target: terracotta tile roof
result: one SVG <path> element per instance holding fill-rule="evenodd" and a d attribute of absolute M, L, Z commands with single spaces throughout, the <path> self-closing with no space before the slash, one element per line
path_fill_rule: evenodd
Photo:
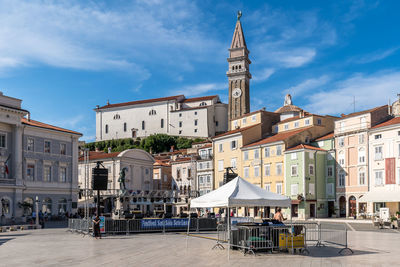
<path fill-rule="evenodd" d="M 172 100 L 178 100 L 178 99 L 183 97 L 184 99 L 184 95 L 176 95 L 178 96 L 174 96 L 158 98 L 142 100 L 133 101 L 120 103 L 113 104 L 109 104 L 101 107 L 98 109 L 104 109 L 117 107 L 134 105 L 141 104 L 149 103 L 154 102 L 158 102 Z"/>
<path fill-rule="evenodd" d="M 172 166 L 170 165 L 170 161 L 169 159 L 167 160 L 156 160 L 154 164 L 152 165 L 157 166 L 164 166 L 168 167 Z"/>
<path fill-rule="evenodd" d="M 313 141 L 321 141 L 331 139 L 334 137 L 334 132 L 332 132 L 324 136 L 318 138 Z"/>
<path fill-rule="evenodd" d="M 218 95 L 213 95 L 211 96 L 198 97 L 192 98 L 188 98 L 184 100 L 183 99 L 183 103 L 187 103 L 201 101 L 213 100 L 214 98 L 218 98 Z"/>
<path fill-rule="evenodd" d="M 216 136 L 211 139 L 214 139 L 225 136 L 241 132 L 252 128 L 260 125 L 260 123 L 246 127 L 240 128 L 226 132 L 222 134 Z"/>
<path fill-rule="evenodd" d="M 212 146 L 211 142 L 210 144 L 207 144 L 201 147 L 198 147 L 198 149 L 200 149 L 212 147 Z"/>
<path fill-rule="evenodd" d="M 287 149 L 285 150 L 287 151 L 291 151 L 301 149 L 308 149 L 322 151 L 327 151 L 324 149 L 320 148 L 305 144 L 302 144 L 298 145 L 294 147 Z"/>
<path fill-rule="evenodd" d="M 190 157 L 180 157 L 182 158 L 177 158 L 173 161 L 170 163 L 185 162 L 190 161 L 193 159 Z"/>
<path fill-rule="evenodd" d="M 23 124 L 31 126 L 36 127 L 53 130 L 62 132 L 74 134 L 83 136 L 82 135 L 81 133 L 66 129 L 51 125 L 47 124 L 37 121 L 31 119 L 29 120 L 25 118 L 22 118 L 21 121 Z"/>
<path fill-rule="evenodd" d="M 89 153 L 89 160 L 96 160 L 100 159 L 113 158 L 118 156 L 121 152 L 114 152 L 108 153 L 100 151 L 101 152 L 91 151 Z M 84 157 L 82 156 L 80 156 L 78 160 L 80 161 L 84 161 Z"/>
<path fill-rule="evenodd" d="M 308 127 L 295 130 L 287 131 L 276 134 L 260 140 L 250 144 L 243 147 L 244 148 L 261 145 L 274 142 L 283 141 L 297 134 L 307 130 L 313 127 L 314 126 L 310 126 Z"/>
<path fill-rule="evenodd" d="M 393 118 L 385 122 L 379 124 L 371 128 L 373 128 L 373 129 L 382 127 L 389 126 L 397 124 L 400 124 L 400 117 L 397 117 Z"/>
<path fill-rule="evenodd" d="M 279 113 L 294 112 L 298 112 L 302 111 L 302 109 L 294 105 L 286 105 L 281 107 L 276 110 L 275 109 L 275 113 Z"/>
<path fill-rule="evenodd" d="M 347 114 L 348 115 L 343 114 L 342 113 L 341 118 L 347 118 L 360 115 L 376 111 L 377 110 L 379 110 L 385 108 L 387 109 L 387 105 L 383 105 L 383 106 L 376 107 L 371 109 L 366 110 L 353 113 Z"/>

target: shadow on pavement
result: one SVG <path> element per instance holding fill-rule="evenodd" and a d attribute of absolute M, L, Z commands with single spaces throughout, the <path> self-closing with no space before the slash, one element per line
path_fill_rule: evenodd
<path fill-rule="evenodd" d="M 327 258 L 340 257 L 347 256 L 360 255 L 375 254 L 382 253 L 380 252 L 375 251 L 359 250 L 352 250 L 353 252 L 352 254 L 350 249 L 344 249 L 340 247 L 332 247 L 324 246 L 322 247 L 308 247 L 309 252 L 311 252 L 306 256 L 319 258 L 319 257 L 323 258 Z"/>

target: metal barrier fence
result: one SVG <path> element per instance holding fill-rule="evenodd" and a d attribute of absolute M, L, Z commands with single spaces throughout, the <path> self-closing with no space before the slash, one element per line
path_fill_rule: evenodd
<path fill-rule="evenodd" d="M 171 219 L 133 219 L 127 220 L 121 219 L 117 220 L 107 219 L 104 222 L 104 234 L 126 234 L 146 232 L 162 232 L 187 231 L 189 219 L 177 218 L 173 218 Z M 203 231 L 208 230 L 215 231 L 217 228 L 217 220 L 208 218 L 195 218 L 190 220 L 190 225 L 189 227 L 190 231 Z M 92 221 L 83 219 L 69 219 L 68 224 L 69 230 L 73 232 L 88 233 L 92 231 Z"/>
<path fill-rule="evenodd" d="M 234 249 L 242 249 L 245 253 L 254 253 L 258 251 L 277 251 L 295 249 L 299 249 L 301 253 L 309 254 L 308 247 L 313 246 L 319 247 L 329 245 L 335 245 L 343 248 L 339 252 L 340 255 L 344 250 L 348 250 L 352 253 L 354 252 L 348 247 L 347 238 L 347 228 L 343 225 L 337 225 L 321 224 L 317 222 L 298 222 L 300 221 L 282 226 L 261 226 L 263 225 L 245 226 L 237 225 L 231 232 L 229 241 L 226 224 L 220 224 L 217 228 L 217 243 L 213 248 L 217 248 L 224 249 L 223 244 L 228 244 Z"/>

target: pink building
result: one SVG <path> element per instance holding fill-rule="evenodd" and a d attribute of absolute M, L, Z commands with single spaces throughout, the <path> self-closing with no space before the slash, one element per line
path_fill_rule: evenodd
<path fill-rule="evenodd" d="M 339 211 L 337 214 L 341 217 L 354 217 L 367 212 L 367 203 L 359 200 L 369 190 L 368 161 L 368 133 L 372 127 L 382 122 L 388 118 L 388 105 L 346 115 L 342 115 L 341 119 L 335 121 L 335 128 L 334 132 L 336 152 L 337 168 L 337 183 L 336 198 Z"/>

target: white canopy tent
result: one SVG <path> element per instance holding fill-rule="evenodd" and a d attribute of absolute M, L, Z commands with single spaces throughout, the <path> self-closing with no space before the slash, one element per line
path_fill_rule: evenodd
<path fill-rule="evenodd" d="M 279 194 L 273 193 L 261 188 L 258 186 L 250 183 L 240 177 L 236 177 L 235 179 L 215 190 L 202 196 L 191 200 L 190 204 L 190 208 L 228 208 L 227 213 L 228 239 L 229 241 L 231 226 L 230 228 L 229 208 L 236 207 L 264 207 L 268 206 L 279 207 L 291 207 L 291 198 Z M 189 236 L 190 218 L 190 214 L 188 225 L 187 236 Z M 230 244 L 228 246 L 228 257 L 229 259 Z"/>
<path fill-rule="evenodd" d="M 365 193 L 361 198 L 360 196 L 359 202 L 400 202 L 400 192 L 394 191 L 387 191 L 383 192 L 379 191 L 372 191 Z"/>
<path fill-rule="evenodd" d="M 220 208 L 241 207 L 260 207 L 267 206 L 290 207 L 291 203 L 291 199 L 285 196 L 274 193 L 261 188 L 258 186 L 250 183 L 240 177 L 236 177 L 235 179 L 215 190 L 198 198 L 191 200 L 190 205 L 191 208 L 215 208 L 222 207 Z"/>

